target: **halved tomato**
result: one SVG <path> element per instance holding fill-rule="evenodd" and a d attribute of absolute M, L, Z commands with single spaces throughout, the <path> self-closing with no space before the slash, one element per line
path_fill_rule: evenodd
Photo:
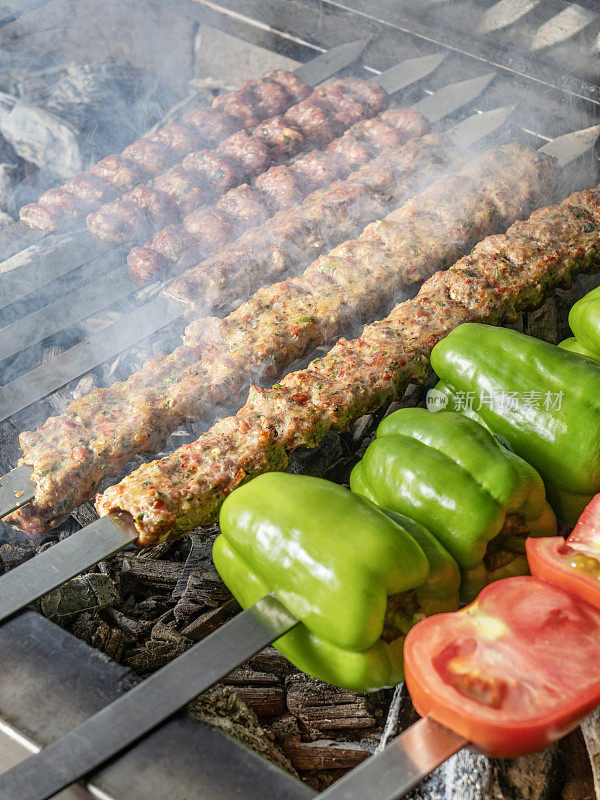
<path fill-rule="evenodd" d="M 600 611 L 560 588 L 534 577 L 506 578 L 485 588 L 474 602 L 459 612 L 440 614 L 421 621 L 407 635 L 404 648 L 404 667 L 407 686 L 419 715 L 432 717 L 472 742 L 483 751 L 497 757 L 514 757 L 535 751 L 560 738 L 578 725 L 582 718 L 600 702 L 600 669 L 589 667 L 600 663 Z"/>
<path fill-rule="evenodd" d="M 594 497 L 583 511 L 571 534 L 566 541 L 559 537 L 534 539 L 530 537 L 526 542 L 526 551 L 531 573 L 543 579 L 560 586 L 573 593 L 600 609 L 600 494 Z"/>

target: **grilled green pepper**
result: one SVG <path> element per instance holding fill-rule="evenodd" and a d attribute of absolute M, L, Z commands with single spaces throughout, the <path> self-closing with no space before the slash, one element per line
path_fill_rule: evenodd
<path fill-rule="evenodd" d="M 299 668 L 317 678 L 358 691 L 374 690 L 403 680 L 402 651 L 405 633 L 425 614 L 457 607 L 458 571 L 452 560 L 420 526 L 410 528 L 420 543 L 408 531 L 409 523 L 388 517 L 371 503 L 337 485 L 317 478 L 279 473 L 264 474 L 237 489 L 224 502 L 220 515 L 221 534 L 214 543 L 213 558 L 221 577 L 243 607 L 247 607 L 266 594 L 272 591 L 302 622 L 275 642 L 275 646 Z"/>
<path fill-rule="evenodd" d="M 508 450 L 494 437 L 476 422 L 458 414 L 433 414 L 422 408 L 406 408 L 391 414 L 378 427 L 377 436 L 351 474 L 350 485 L 353 491 L 366 497 L 381 507 L 398 511 L 427 526 L 455 558 L 464 573 L 460 599 L 469 600 L 487 583 L 507 574 L 525 574 L 527 570 L 524 544 L 526 536 L 549 536 L 556 533 L 556 519 L 546 499 L 542 479 L 530 465 Z"/>
<path fill-rule="evenodd" d="M 572 306 L 569 315 L 569 324 L 574 336 L 560 343 L 559 347 L 579 354 L 600 362 L 600 286 L 588 293 Z"/>
<path fill-rule="evenodd" d="M 586 504 L 600 489 L 600 365 L 566 350 L 511 330 L 469 323 L 457 327 L 433 348 L 431 362 L 440 380 L 436 388 L 437 400 L 446 403 L 447 409 L 461 412 L 477 420 L 505 439 L 513 450 L 538 470 L 545 483 L 549 500 L 561 523 L 572 527 Z"/>

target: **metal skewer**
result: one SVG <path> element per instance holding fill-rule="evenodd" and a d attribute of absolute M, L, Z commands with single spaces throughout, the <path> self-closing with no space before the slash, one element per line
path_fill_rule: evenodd
<path fill-rule="evenodd" d="M 54 552 L 56 557 L 51 570 L 46 569 L 43 563 L 37 568 L 38 556 L 0 578 L 0 621 L 42 596 L 69 578 L 115 552 L 115 537 L 123 533 L 115 534 L 112 518 L 105 517 L 88 526 L 76 535 L 75 542 L 82 541 L 86 535 L 95 540 L 94 558 L 87 563 L 84 557 L 77 558 L 77 570 L 73 565 L 69 542 L 73 541 L 74 537 L 58 543 L 48 552 Z M 31 469 L 22 465 L 0 479 L 4 485 L 4 490 L 0 486 L 0 518 L 23 505 L 35 496 L 35 486 L 30 479 Z M 560 137 L 542 147 L 542 151 L 557 158 L 565 165 L 591 148 L 600 134 L 600 125 Z M 472 141 L 477 132 L 477 121 L 481 119 L 486 131 L 488 121 L 483 113 L 456 125 L 455 135 L 462 137 L 463 141 Z M 136 539 L 132 531 L 130 538 L 123 542 L 123 546 Z M 504 111 L 504 120 L 511 110 L 509 106 Z M 493 115 L 497 123 L 498 112 L 487 112 Z M 10 585 L 9 580 L 16 581 L 15 585 Z M 11 580 L 11 574 L 19 574 Z M 142 316 L 140 324 L 145 323 Z"/>
<path fill-rule="evenodd" d="M 165 295 L 160 295 L 121 318 L 88 340 L 75 345 L 54 358 L 22 374 L 0 389 L 0 421 L 31 405 L 86 372 L 164 327 L 183 318 L 188 309 L 187 305 Z M 59 299 L 53 304 L 15 322 L 0 331 L 0 359 L 42 340 L 48 331 L 55 332 L 105 307 L 109 296 L 123 296 L 122 287 L 129 284 L 132 290 L 140 290 L 121 268 L 103 281 L 104 291 L 99 293 L 93 289 L 80 289 Z M 494 78 L 496 73 L 489 74 L 445 86 L 412 106 L 413 110 L 419 111 L 433 123 L 437 123 L 472 102 L 484 92 Z M 510 106 L 475 115 L 472 119 L 449 131 L 450 139 L 455 135 L 459 146 L 465 147 L 488 135 L 503 125 L 515 106 Z M 384 82 L 390 90 L 392 78 L 404 86 L 412 80 L 404 62 L 378 77 L 374 82 Z M 80 307 L 81 295 L 85 295 L 85 301 Z M 467 123 L 472 133 L 466 135 Z M 424 67 L 419 64 L 419 75 Z"/>
<path fill-rule="evenodd" d="M 64 295 L 35 312 L 21 318 L 0 330 L 0 360 L 7 358 L 55 333 L 100 311 L 116 301 L 140 291 L 140 286 L 132 279 L 127 266 L 122 264 L 128 248 L 118 247 L 98 239 L 86 229 L 75 233 L 55 235 L 0 263 L 0 308 L 22 298 L 53 280 L 66 275 L 89 260 L 98 260 L 99 254 L 104 253 L 107 273 L 112 267 L 114 271 L 104 277 L 100 286 L 88 285 Z M 403 61 L 373 78 L 373 82 L 391 95 L 421 80 L 436 70 L 448 55 L 443 53 Z M 464 105 L 472 95 L 479 96 L 492 78 L 487 75 L 457 84 L 457 93 L 452 93 L 452 86 L 445 87 L 415 107 L 435 122 L 455 110 L 460 91 L 464 91 Z M 156 330 L 180 317 L 185 311 L 185 307 L 176 308 L 174 318 L 171 304 L 165 298 L 163 314 L 158 317 Z M 85 293 L 85 303 L 81 302 L 81 292 Z"/>

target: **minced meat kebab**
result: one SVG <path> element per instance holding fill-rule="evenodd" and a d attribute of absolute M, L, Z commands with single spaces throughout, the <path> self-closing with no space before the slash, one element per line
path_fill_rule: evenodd
<path fill-rule="evenodd" d="M 168 356 L 155 357 L 128 380 L 74 401 L 63 415 L 49 419 L 38 431 L 20 434 L 24 455 L 20 463 L 32 464 L 37 491 L 34 501 L 13 514 L 11 521 L 32 532 L 58 524 L 71 509 L 91 494 L 104 476 L 123 467 L 134 454 L 158 449 L 183 419 L 198 417 L 219 402 L 240 394 L 252 379 L 261 373 L 277 376 L 300 355 L 307 354 L 317 345 L 343 333 L 353 321 L 369 319 L 382 303 L 390 303 L 397 291 L 452 263 L 471 243 L 507 225 L 545 197 L 552 195 L 560 172 L 552 159 L 515 144 L 488 152 L 455 175 L 440 180 L 379 223 L 369 226 L 357 240 L 347 242 L 313 263 L 302 276 L 263 289 L 226 319 L 206 319 L 188 326 L 185 343 Z M 388 192 L 393 187 L 404 196 L 409 190 L 417 143 L 426 148 L 423 139 L 404 146 L 411 150 L 407 173 L 402 173 L 402 160 L 392 159 L 386 171 L 378 168 L 375 175 L 388 174 Z M 436 136 L 429 138 L 437 161 L 440 143 Z"/>
<path fill-rule="evenodd" d="M 104 203 L 175 164 L 191 151 L 201 148 L 214 147 L 234 133 L 243 129 L 251 130 L 263 119 L 283 113 L 291 106 L 308 97 L 313 90 L 294 73 L 281 70 L 266 74 L 262 79 L 246 81 L 239 90 L 221 94 L 214 99 L 210 109 L 197 109 L 180 123 L 167 123 L 151 136 L 140 138 L 130 145 L 119 155 L 110 155 L 102 159 L 87 172 L 80 173 L 59 187 L 48 190 L 36 202 L 23 207 L 20 214 L 22 220 L 32 226 L 50 233 L 84 217 Z"/>
<path fill-rule="evenodd" d="M 600 187 L 572 194 L 560 204 L 536 210 L 528 220 L 514 223 L 505 234 L 487 237 L 448 270 L 436 273 L 424 283 L 415 298 L 398 304 L 386 318 L 365 327 L 360 338 L 349 341 L 342 338 L 324 358 L 314 360 L 307 368 L 287 375 L 280 383 L 268 389 L 252 388 L 246 405 L 234 416 L 220 420 L 203 436 L 162 459 L 144 465 L 97 497 L 96 506 L 102 516 L 121 509 L 132 516 L 142 545 L 150 545 L 214 521 L 223 499 L 243 482 L 263 472 L 286 469 L 289 452 L 300 446 L 315 447 L 330 428 L 343 429 L 362 415 L 401 395 L 408 383 L 421 383 L 431 371 L 429 356 L 434 345 L 460 324 L 471 320 L 493 324 L 515 320 L 517 311 L 538 306 L 545 294 L 558 285 L 568 283 L 574 273 L 600 267 Z"/>
<path fill-rule="evenodd" d="M 341 136 L 331 141 L 325 150 L 313 150 L 297 158 L 291 163 L 271 167 L 257 176 L 250 185 L 246 183 L 228 190 L 215 204 L 202 204 L 186 215 L 181 223 L 166 225 L 142 246 L 134 246 L 127 257 L 127 262 L 136 281 L 145 281 L 160 276 L 176 274 L 206 258 L 238 237 L 247 230 L 256 227 L 279 211 L 291 208 L 312 192 L 326 187 L 335 180 L 344 178 L 353 170 L 367 163 L 385 148 L 400 146 L 408 140 L 426 134 L 430 124 L 419 112 L 401 108 L 394 108 L 381 112 L 377 117 L 362 120 L 354 124 Z"/>

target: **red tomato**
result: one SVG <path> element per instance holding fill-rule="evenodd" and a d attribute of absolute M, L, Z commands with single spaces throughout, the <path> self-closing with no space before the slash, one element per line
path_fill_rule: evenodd
<path fill-rule="evenodd" d="M 600 495 L 596 495 L 584 510 L 575 527 L 566 541 L 559 537 L 528 539 L 526 543 L 527 556 L 531 573 L 559 586 L 581 597 L 600 610 Z"/>
<path fill-rule="evenodd" d="M 515 757 L 541 749 L 571 731 L 600 701 L 600 611 L 558 587 L 534 577 L 506 578 L 485 588 L 474 602 L 459 612 L 440 614 L 419 622 L 407 635 L 404 648 L 404 667 L 407 686 L 419 715 L 430 717 L 455 731 L 485 752 L 497 757 Z"/>

